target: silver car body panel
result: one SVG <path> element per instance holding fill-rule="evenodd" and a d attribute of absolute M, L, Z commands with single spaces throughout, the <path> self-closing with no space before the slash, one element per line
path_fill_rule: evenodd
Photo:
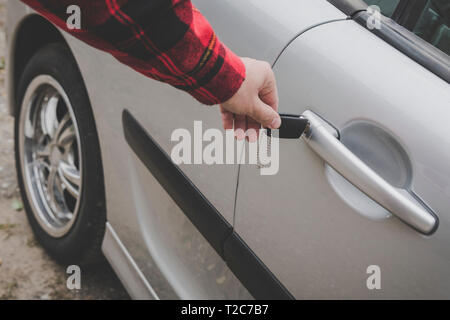
<path fill-rule="evenodd" d="M 159 298 L 138 267 L 126 248 L 122 243 L 111 225 L 107 221 L 104 239 L 102 245 L 102 250 L 106 258 L 130 295 L 132 299 L 141 300 L 158 300 Z"/>
<path fill-rule="evenodd" d="M 133 274 L 143 274 L 157 296 L 162 299 L 180 298 L 184 299 L 225 298 L 239 299 L 251 297 L 222 260 L 132 152 L 124 140 L 121 119 L 122 110 L 126 108 L 134 115 L 166 152 L 170 154 L 173 144 L 170 140 L 172 131 L 177 128 L 185 128 L 192 131 L 194 120 L 202 120 L 204 129 L 221 127 L 217 108 L 206 108 L 184 93 L 163 84 L 150 80 L 119 63 L 107 54 L 98 51 L 63 33 L 75 57 L 86 85 L 93 109 L 100 140 L 105 180 L 107 207 L 109 227 L 104 248 L 113 266 L 117 264 L 129 269 L 118 273 L 125 282 Z M 219 36 L 229 47 L 240 55 L 263 59 L 273 63 L 290 41 L 303 31 L 320 24 L 347 18 L 344 14 L 324 0 L 244 1 L 235 0 L 219 1 L 197 0 L 193 1 L 212 23 Z M 221 213 L 230 224 L 234 223 L 234 205 L 239 166 L 182 165 L 181 169 Z M 32 12 L 16 0 L 8 2 L 8 40 L 10 51 L 14 50 L 15 34 L 22 21 Z M 12 82 L 13 55 L 11 51 L 7 59 L 9 103 L 12 109 L 14 86 Z M 133 297 L 143 297 L 142 286 L 125 285 Z M 124 256 L 133 259 L 124 264 Z M 118 254 L 120 248 L 129 253 Z"/>
<path fill-rule="evenodd" d="M 447 123 L 450 116 L 450 95 L 449 84 L 353 21 L 349 20 L 324 25 L 310 30 L 294 41 L 283 54 L 275 67 L 280 93 L 280 113 L 301 114 L 306 110 L 311 110 L 339 130 L 341 142 L 386 181 L 405 193 L 414 193 L 418 202 L 432 209 L 441 221 L 437 230 L 432 236 L 424 236 L 392 215 L 356 188 L 324 162 L 302 139 L 280 141 L 280 172 L 273 176 L 260 176 L 257 167 L 243 166 L 240 171 L 236 213 L 235 230 L 296 298 L 369 298 L 448 298 L 450 294 L 449 264 L 450 224 L 449 200 L 450 196 L 450 128 Z M 369 290 L 367 283 L 374 265 L 381 271 L 381 290 Z"/>

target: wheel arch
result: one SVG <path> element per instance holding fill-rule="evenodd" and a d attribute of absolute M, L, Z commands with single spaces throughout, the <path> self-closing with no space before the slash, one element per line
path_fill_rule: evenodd
<path fill-rule="evenodd" d="M 47 45 L 53 43 L 59 43 L 64 45 L 70 53 L 79 70 L 79 65 L 69 41 L 66 40 L 66 35 L 59 29 L 50 22 L 40 15 L 36 13 L 32 13 L 24 16 L 17 24 L 11 35 L 8 48 L 7 71 L 7 87 L 10 113 L 13 117 L 17 108 L 17 89 L 20 78 L 28 62 L 35 53 Z M 82 74 L 80 75 L 84 78 Z"/>
<path fill-rule="evenodd" d="M 67 41 L 63 32 L 56 27 L 42 16 L 36 13 L 30 13 L 22 18 L 16 25 L 10 36 L 8 48 L 7 69 L 7 87 L 9 111 L 14 118 L 19 108 L 18 89 L 20 78 L 24 71 L 27 64 L 35 53 L 47 45 L 54 43 L 59 43 L 65 46 L 70 54 L 74 62 L 77 66 L 85 86 L 85 81 L 77 60 L 69 42 Z M 103 157 L 101 149 L 101 145 L 99 142 L 100 152 L 101 170 L 103 189 L 105 184 L 103 162 Z M 95 114 L 93 112 L 88 90 L 86 90 L 90 107 L 90 111 L 95 123 Z M 105 193 L 102 200 L 107 207 L 107 205 Z M 101 139 L 97 128 L 95 128 L 98 139 Z"/>

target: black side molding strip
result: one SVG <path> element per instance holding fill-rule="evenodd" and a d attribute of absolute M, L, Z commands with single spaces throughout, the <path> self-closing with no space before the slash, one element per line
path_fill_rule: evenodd
<path fill-rule="evenodd" d="M 293 299 L 293 297 L 254 253 L 233 231 L 232 227 L 181 170 L 175 165 L 167 154 L 128 111 L 124 110 L 122 114 L 122 121 L 125 139 L 135 154 L 199 231 L 228 265 L 230 269 L 253 296 L 257 299 Z"/>
<path fill-rule="evenodd" d="M 262 300 L 293 300 L 294 298 L 289 292 L 260 260 L 239 236 L 235 232 L 227 239 L 224 250 L 225 254 L 224 259 L 231 270 L 253 296 L 255 299 Z"/>
<path fill-rule="evenodd" d="M 419 37 L 389 18 L 382 16 L 380 29 L 374 28 L 372 31 L 367 28 L 367 22 L 370 16 L 367 12 L 363 11 L 356 14 L 353 19 L 362 26 L 392 46 L 448 83 L 450 83 L 450 57 L 446 54 Z"/>
<path fill-rule="evenodd" d="M 123 127 L 126 141 L 141 161 L 158 181 L 168 194 L 183 211 L 185 214 L 209 242 L 219 255 L 223 256 L 223 245 L 226 239 L 232 232 L 232 227 L 175 164 L 171 160 L 170 158 L 127 110 L 124 110 L 122 116 Z"/>

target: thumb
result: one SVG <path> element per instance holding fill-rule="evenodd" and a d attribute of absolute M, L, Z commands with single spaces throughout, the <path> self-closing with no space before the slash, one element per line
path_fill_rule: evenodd
<path fill-rule="evenodd" d="M 261 99 L 257 98 L 257 99 L 250 115 L 249 116 L 256 121 L 262 125 L 262 127 L 273 129 L 278 129 L 281 124 L 281 119 L 278 113 L 271 107 L 262 101 Z"/>

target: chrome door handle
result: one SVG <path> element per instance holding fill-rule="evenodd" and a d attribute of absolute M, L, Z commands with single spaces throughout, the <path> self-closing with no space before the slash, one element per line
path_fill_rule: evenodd
<path fill-rule="evenodd" d="M 327 163 L 361 191 L 380 205 L 404 222 L 420 232 L 427 235 L 432 234 L 438 227 L 438 218 L 418 202 L 409 198 L 385 180 L 368 166 L 344 145 L 337 138 L 337 131 L 335 135 L 330 129 L 331 127 L 321 118 L 311 111 L 307 110 L 302 115 L 309 120 L 309 127 L 302 136 L 305 142 Z"/>

